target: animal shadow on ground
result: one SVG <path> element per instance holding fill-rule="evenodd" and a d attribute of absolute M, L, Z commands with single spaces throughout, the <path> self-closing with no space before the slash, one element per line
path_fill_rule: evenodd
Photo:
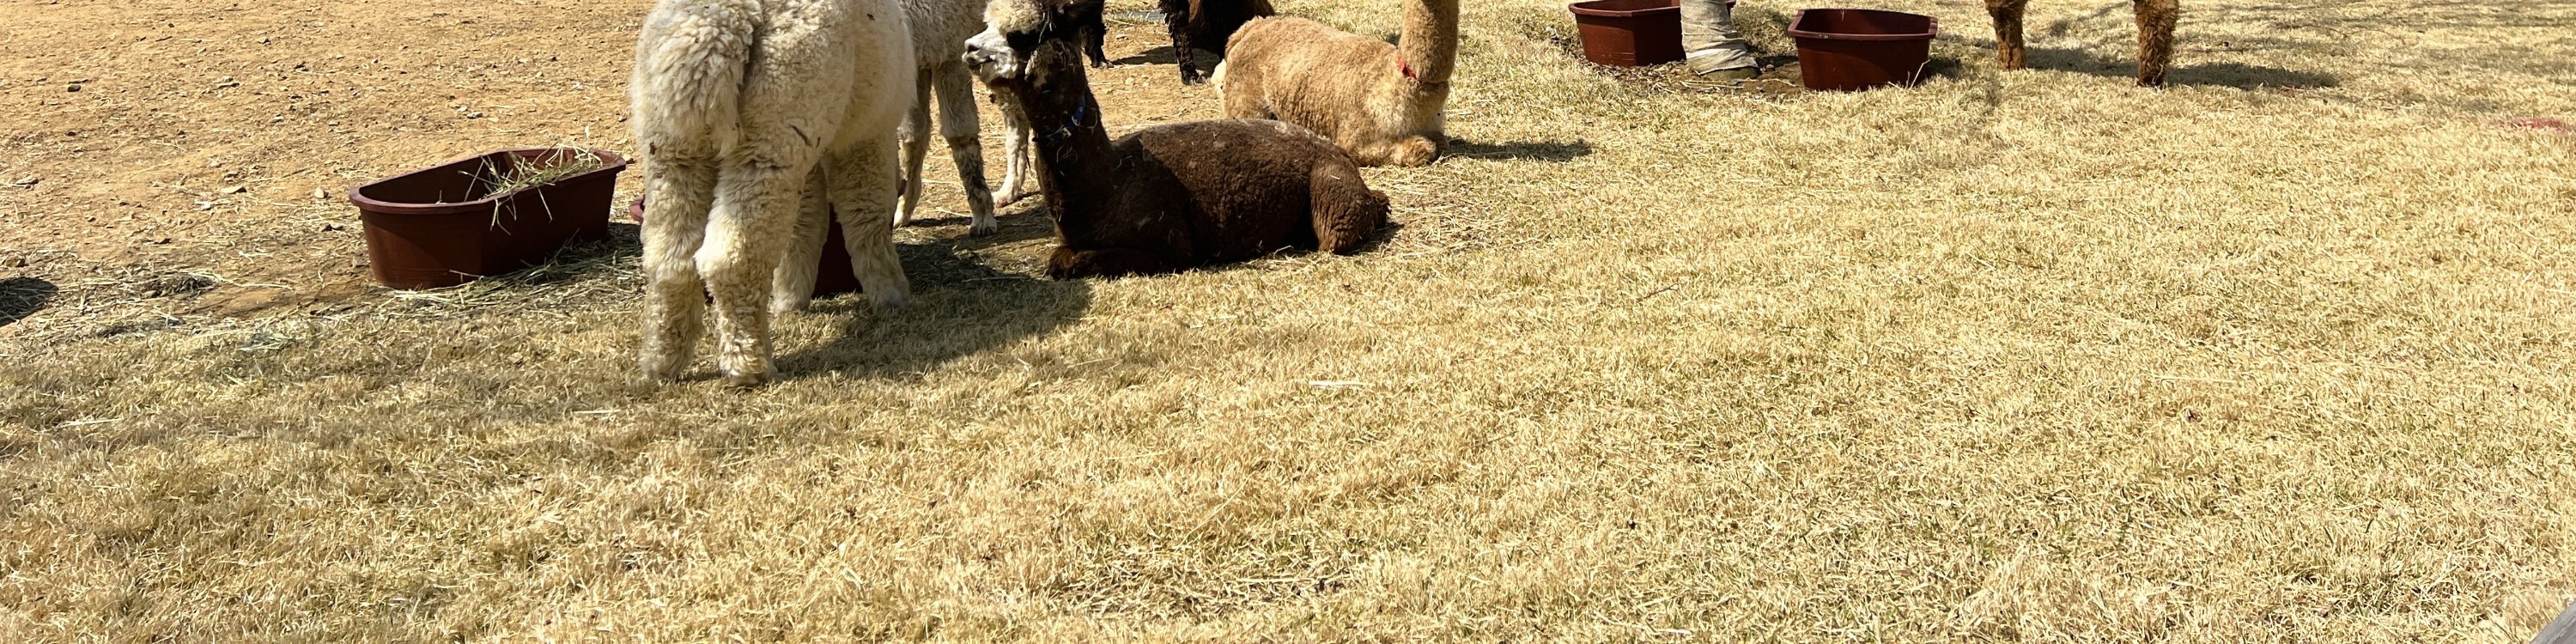
<path fill-rule="evenodd" d="M 641 225 L 632 222 L 610 221 L 607 238 L 598 241 L 565 246 L 539 265 L 497 277 L 514 285 L 527 286 L 562 283 L 582 278 L 624 258 L 640 257 L 642 252 Z"/>
<path fill-rule="evenodd" d="M 1443 157 L 1460 157 L 1501 160 L 1526 160 L 1555 163 L 1561 163 L 1592 154 L 1595 149 L 1587 143 L 1579 140 L 1570 143 L 1544 142 L 1489 143 L 1458 139 L 1452 139 L 1443 153 Z"/>
<path fill-rule="evenodd" d="M 45 306 L 58 293 L 58 289 L 52 282 L 32 277 L 15 277 L 0 280 L 0 326 L 6 326 L 28 317 Z"/>
<path fill-rule="evenodd" d="M 925 370 L 952 360 L 1044 334 L 1081 318 L 1091 304 L 1091 285 L 1086 281 L 1057 281 L 1043 278 L 1045 254 L 1053 250 L 1052 243 L 1028 243 L 1053 236 L 1053 222 L 1042 214 L 1002 215 L 998 232 L 987 236 L 946 238 L 919 244 L 898 244 L 897 250 L 913 291 L 910 306 L 896 311 L 875 310 L 860 293 L 816 300 L 805 315 L 830 316 L 840 327 L 829 340 L 779 355 L 777 367 L 784 378 L 797 379 L 829 372 L 867 378 L 893 377 Z"/>
<path fill-rule="evenodd" d="M 2327 74 L 2232 62 L 2220 62 L 2177 66 L 2168 73 L 2167 84 L 2177 86 L 2209 86 L 2254 89 L 2266 87 L 2287 88 L 2322 88 L 2339 86 L 2339 78 Z M 2108 77 L 2134 78 L 2137 62 L 2129 57 L 2108 58 L 2081 50 L 2034 47 L 2027 49 L 2027 64 L 2033 69 L 2068 71 Z"/>
<path fill-rule="evenodd" d="M 1177 57 L 1171 45 L 1163 45 L 1132 55 L 1111 60 L 1111 65 L 1116 66 L 1145 65 L 1177 65 Z M 1212 74 L 1217 64 L 1222 61 L 1210 53 L 1193 56 L 1194 67 L 1204 74 Z"/>

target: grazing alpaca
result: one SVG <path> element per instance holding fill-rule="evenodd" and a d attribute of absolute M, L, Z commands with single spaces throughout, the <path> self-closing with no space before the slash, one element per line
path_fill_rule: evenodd
<path fill-rule="evenodd" d="M 754 386 L 774 376 L 767 327 L 774 312 L 801 307 L 809 295 L 827 212 L 839 212 L 855 270 L 869 298 L 880 306 L 902 306 L 909 290 L 891 242 L 890 217 L 897 188 L 894 128 L 912 101 L 912 57 L 905 22 L 895 0 L 662 0 L 649 12 L 641 32 L 631 92 L 634 129 L 646 172 L 643 265 L 649 279 L 641 356 L 642 373 L 650 380 L 675 380 L 685 371 L 701 331 L 706 298 L 711 294 L 717 321 L 717 365 L 726 381 Z"/>
<path fill-rule="evenodd" d="M 1314 133 L 1277 121 L 1230 120 L 1189 122 L 1154 127 L 1111 141 L 1070 38 L 1057 23 L 1066 0 L 994 0 L 987 14 L 989 29 L 968 42 L 970 66 L 999 94 L 1014 98 L 1038 127 L 1040 182 L 1057 223 L 1060 245 L 1051 258 L 1048 272 L 1057 279 L 1171 272 L 1212 263 L 1250 259 L 1286 248 L 1317 248 L 1343 255 L 1354 251 L 1386 218 L 1388 203 L 1383 194 L 1369 189 L 1348 156 Z"/>
<path fill-rule="evenodd" d="M 1277 14 L 1268 0 L 1159 0 L 1159 8 L 1165 17 L 1181 79 L 1185 85 L 1195 85 L 1203 81 L 1193 61 L 1195 47 L 1204 47 L 1217 54 L 1220 61 L 1229 56 L 1230 38 L 1250 20 Z"/>
<path fill-rule="evenodd" d="M 2139 30 L 2140 58 L 2136 84 L 2146 87 L 2162 86 L 2170 64 L 2174 36 L 2179 14 L 2179 0 L 2132 0 Z M 1985 0 L 1988 10 L 1995 23 L 2000 67 L 2007 70 L 2017 70 L 2026 67 L 2023 22 L 2027 0 Z"/>
<path fill-rule="evenodd" d="M 1228 118 L 1274 118 L 1302 126 L 1332 139 L 1362 165 L 1422 166 L 1436 160 L 1445 141 L 1442 116 L 1458 44 L 1459 0 L 1407 0 L 1402 34 L 1396 45 L 1343 32 L 1307 19 L 1291 17 L 1255 19 L 1236 34 L 1229 47 L 1233 55 L 1216 70 L 1224 111 Z"/>
<path fill-rule="evenodd" d="M 918 66 L 917 97 L 898 132 L 903 152 L 904 184 L 893 225 L 901 226 L 911 222 L 923 192 L 922 169 L 926 154 L 932 101 L 935 94 L 939 107 L 939 130 L 951 154 L 972 214 L 971 234 L 982 235 L 997 230 L 995 194 L 986 188 L 979 119 L 973 97 L 972 80 L 962 61 L 965 39 L 982 30 L 983 0 L 902 0 Z M 1010 168 L 1024 166 L 1025 147 L 1016 143 L 1029 135 L 1024 119 L 1005 118 Z"/>

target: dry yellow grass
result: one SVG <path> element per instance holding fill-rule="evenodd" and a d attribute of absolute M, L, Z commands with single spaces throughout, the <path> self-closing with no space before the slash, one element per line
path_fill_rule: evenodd
<path fill-rule="evenodd" d="M 566 640 L 2520 642 L 2576 593 L 2576 139 L 2500 122 L 2576 113 L 2576 2 L 2206 1 L 2186 6 L 2174 89 L 2130 88 L 2126 3 L 2040 0 L 2032 11 L 2035 72 L 1996 74 L 1975 2 L 1891 0 L 1885 6 L 1939 15 L 1957 71 L 1917 89 L 1842 96 L 1639 92 L 1589 72 L 1545 39 L 1570 29 L 1554 1 L 1496 0 L 1471 6 L 1450 134 L 1474 142 L 1432 168 L 1372 171 L 1404 228 L 1358 257 L 1294 256 L 1164 278 L 1068 283 L 1029 278 L 1041 223 L 1017 216 L 1004 243 L 959 240 L 959 225 L 905 232 L 917 303 L 893 315 L 834 299 L 780 329 L 783 383 L 744 393 L 708 380 L 656 390 L 628 385 L 635 343 L 632 262 L 327 317 L 176 321 L 156 330 L 83 338 L 73 317 L 38 311 L 0 350 L 0 639 L 148 641 Z M 1151 67 L 1105 100 L 1114 123 L 1208 113 L 1213 98 Z M 1379 33 L 1394 25 L 1391 1 L 1298 0 L 1282 8 Z M 1783 51 L 1772 3 L 1749 1 L 1764 45 Z M 641 0 L 551 11 L 640 11 Z"/>

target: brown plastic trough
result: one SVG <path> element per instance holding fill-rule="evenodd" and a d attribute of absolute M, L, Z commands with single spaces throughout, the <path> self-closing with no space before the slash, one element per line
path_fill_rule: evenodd
<path fill-rule="evenodd" d="M 1685 55 L 1682 49 L 1680 14 L 1678 0 L 1593 0 L 1571 4 L 1568 9 L 1574 14 L 1585 57 L 1596 64 L 1625 67 L 1646 66 L 1681 60 Z"/>
<path fill-rule="evenodd" d="M 1937 19 L 1925 15 L 1869 9 L 1805 9 L 1792 21 L 1787 33 L 1796 41 L 1804 86 L 1815 91 L 1854 91 L 1886 86 L 1916 86 L 1924 78 L 1930 43 L 1937 33 Z"/>
<path fill-rule="evenodd" d="M 579 151 L 561 147 L 493 151 L 351 188 L 348 197 L 359 209 L 372 270 L 379 283 L 395 289 L 422 289 L 452 286 L 483 277 L 500 275 L 540 264 L 569 244 L 605 240 L 616 177 L 627 165 L 625 158 L 607 151 L 590 150 L 602 161 L 602 167 L 547 184 L 495 194 L 486 178 L 494 169 L 505 172 L 525 164 L 556 164 L 570 161 Z"/>

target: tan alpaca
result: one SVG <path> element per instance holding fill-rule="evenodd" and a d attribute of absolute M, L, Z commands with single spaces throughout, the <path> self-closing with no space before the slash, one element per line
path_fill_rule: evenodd
<path fill-rule="evenodd" d="M 1422 166 L 1438 158 L 1444 141 L 1442 116 L 1458 44 L 1459 0 L 1406 0 L 1403 30 L 1397 45 L 1344 32 L 1307 19 L 1292 17 L 1260 18 L 1245 25 L 1229 41 L 1226 60 L 1216 74 L 1227 118 L 1273 118 L 1305 127 L 1331 139 L 1363 166 Z"/>

